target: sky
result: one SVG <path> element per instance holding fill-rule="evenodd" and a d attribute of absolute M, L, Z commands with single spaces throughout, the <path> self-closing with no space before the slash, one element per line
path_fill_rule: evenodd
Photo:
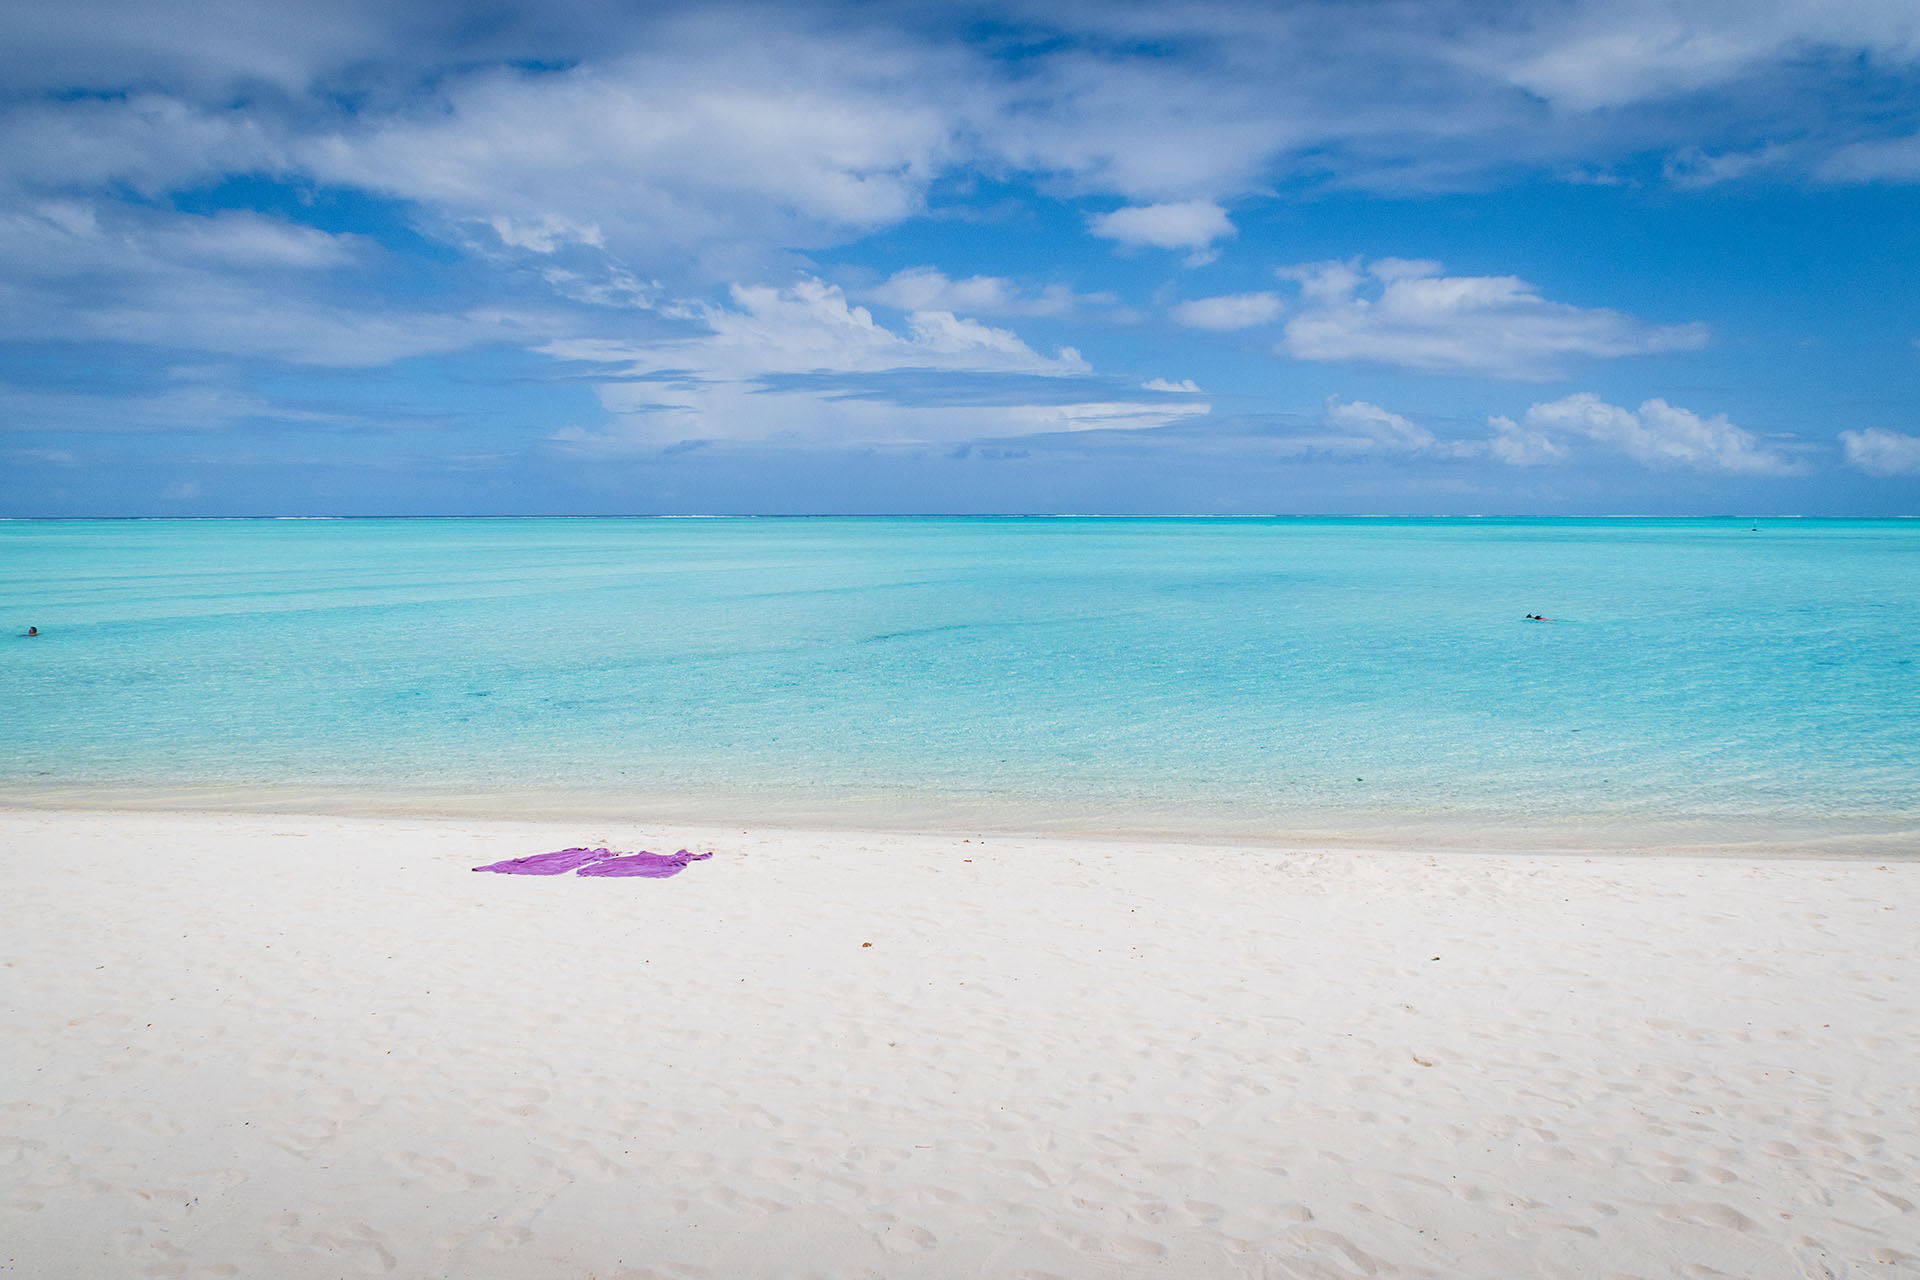
<path fill-rule="evenodd" d="M 607 0 L 451 5 L 411 0 L 70 0 L 0 9 L 0 516 L 847 513 L 1920 515 L 1920 6 L 1909 0 L 1204 3 L 630 4 Z"/>

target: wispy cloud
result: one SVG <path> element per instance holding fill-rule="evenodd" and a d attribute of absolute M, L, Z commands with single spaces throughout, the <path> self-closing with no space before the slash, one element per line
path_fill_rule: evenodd
<path fill-rule="evenodd" d="M 1542 298 L 1533 286 L 1515 276 L 1444 276 L 1438 262 L 1379 259 L 1363 269 L 1357 260 L 1312 263 L 1281 270 L 1280 275 L 1299 284 L 1300 306 L 1285 327 L 1281 351 L 1301 360 L 1367 362 L 1427 372 L 1542 381 L 1562 376 L 1568 357 L 1602 358 L 1699 348 L 1708 341 L 1705 325 L 1648 326 L 1612 309 L 1579 307 Z"/>
<path fill-rule="evenodd" d="M 841 287 L 804 277 L 787 287 L 734 285 L 731 306 L 683 303 L 671 309 L 704 332 L 684 338 L 634 345 L 556 341 L 542 348 L 555 357 L 627 364 L 630 376 L 669 377 L 692 381 L 743 380 L 781 373 L 869 373 L 902 369 L 929 369 L 1061 376 L 1087 373 L 1090 367 L 1074 348 L 1063 348 L 1051 357 L 1037 353 L 1010 330 L 994 328 L 944 311 L 916 311 L 909 316 L 907 331 L 901 334 L 877 323 L 867 308 L 851 305 Z"/>
<path fill-rule="evenodd" d="M 1353 441 L 1369 447 L 1392 451 L 1418 451 L 1433 447 L 1436 439 L 1431 431 L 1398 414 L 1364 401 L 1341 402 L 1329 397 L 1326 413 L 1327 422 Z"/>
<path fill-rule="evenodd" d="M 1793 149 L 1781 144 L 1768 144 L 1751 150 L 1710 153 L 1698 147 L 1688 147 L 1672 153 L 1663 164 L 1663 175 L 1677 186 L 1690 189 L 1704 188 L 1734 181 L 1784 165 L 1793 154 Z"/>
<path fill-rule="evenodd" d="M 1836 183 L 1858 183 L 1875 182 L 1908 183 L 1920 181 L 1920 133 L 1911 136 L 1854 142 L 1838 149 L 1817 167 L 1816 176 L 1823 180 Z"/>
<path fill-rule="evenodd" d="M 868 300 L 909 312 L 939 310 L 960 313 L 995 315 L 1061 316 L 1087 305 L 1112 305 L 1118 301 L 1112 294 L 1079 295 L 1068 285 L 1055 282 L 1033 290 L 1005 277 L 977 275 L 955 281 L 930 265 L 903 269 L 863 295 Z"/>
<path fill-rule="evenodd" d="M 1233 331 L 1270 323 L 1278 319 L 1285 307 L 1278 294 L 1270 291 L 1259 291 L 1186 300 L 1170 308 L 1168 314 L 1177 323 L 1186 327 L 1217 331 Z"/>
<path fill-rule="evenodd" d="M 1019 406 L 1010 411 L 1010 418 L 1027 432 L 1110 430 L 1138 430 L 1156 428 L 1210 413 L 1210 405 L 1203 402 L 1163 402 L 1096 402 Z"/>
<path fill-rule="evenodd" d="M 0 214 L 0 308 L 18 337 L 119 342 L 172 350 L 270 358 L 308 365 L 363 367 L 495 341 L 524 341 L 545 326 L 535 317 L 503 307 L 435 312 L 398 300 L 388 303 L 357 292 L 330 298 L 329 278 L 378 256 L 363 241 L 246 212 L 204 216 L 135 209 L 96 200 L 41 200 L 29 209 Z"/>
<path fill-rule="evenodd" d="M 1693 93 L 1753 75 L 1763 67 L 1793 58 L 1864 51 L 1892 63 L 1920 58 L 1920 22 L 1909 7 L 1898 4 L 1831 5 L 1815 0 L 1780 0 L 1741 8 L 1737 20 L 1727 21 L 1727 11 L 1708 4 L 1631 0 L 1619 4 L 1569 5 L 1538 9 L 1502 32 L 1488 34 L 1477 53 L 1485 62 L 1503 64 L 1505 74 L 1515 83 L 1567 110 L 1592 111 Z"/>

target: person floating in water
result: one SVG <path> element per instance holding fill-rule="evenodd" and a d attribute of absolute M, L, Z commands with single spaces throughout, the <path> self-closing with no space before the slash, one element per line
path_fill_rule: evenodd
<path fill-rule="evenodd" d="M 1543 622 L 1548 622 L 1553 620 L 1540 615 L 1528 614 L 1525 618 L 1530 621 Z"/>
<path fill-rule="evenodd" d="M 40 634 L 38 631 L 37 626 L 29 626 L 26 632 L 27 637 L 36 637 Z"/>

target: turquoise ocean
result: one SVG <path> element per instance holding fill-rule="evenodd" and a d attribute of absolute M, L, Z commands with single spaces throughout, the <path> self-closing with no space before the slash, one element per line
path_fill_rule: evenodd
<path fill-rule="evenodd" d="M 1920 814 L 1920 522 L 1779 520 L 903 519 L 4 521 L 0 531 L 0 803 L 524 814 L 1196 836 L 1203 839 L 1633 847 L 1713 845 L 1902 849 Z"/>

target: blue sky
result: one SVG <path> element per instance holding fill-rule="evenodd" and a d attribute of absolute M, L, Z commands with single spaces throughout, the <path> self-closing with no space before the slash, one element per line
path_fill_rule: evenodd
<path fill-rule="evenodd" d="M 1486 4 L 1454 3 L 630 6 L 593 0 L 468 9 L 388 1 L 74 3 L 0 15 L 0 515 L 850 512 L 1920 514 L 1920 10 L 1907 0 Z"/>

